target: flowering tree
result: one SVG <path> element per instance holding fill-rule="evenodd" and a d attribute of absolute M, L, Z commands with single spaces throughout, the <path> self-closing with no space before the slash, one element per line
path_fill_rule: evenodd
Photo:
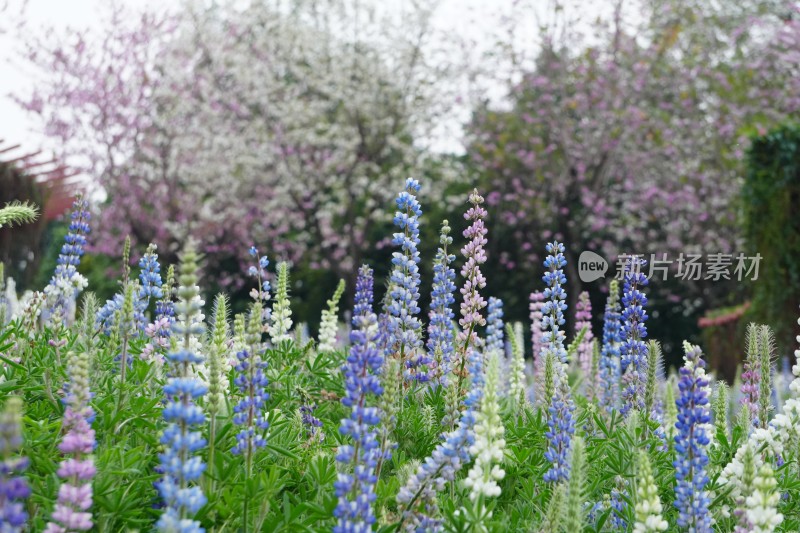
<path fill-rule="evenodd" d="M 49 73 L 36 92 L 19 99 L 25 108 L 42 117 L 47 133 L 60 140 L 75 164 L 81 165 L 108 194 L 96 246 L 102 252 L 117 254 L 121 240 L 129 233 L 136 244 L 154 241 L 169 254 L 188 233 L 197 239 L 211 269 L 236 258 L 244 266 L 249 244 L 263 241 L 277 257 L 331 268 L 341 277 L 351 278 L 373 225 L 389 216 L 382 208 L 390 204 L 390 192 L 409 174 L 419 173 L 426 165 L 425 154 L 412 143 L 430 128 L 438 108 L 431 89 L 439 73 L 427 65 L 422 49 L 428 37 L 428 8 L 387 13 L 344 0 L 322 7 L 306 2 L 256 2 L 244 8 L 229 6 L 185 10 L 166 15 L 144 14 L 134 18 L 119 10 L 111 11 L 109 30 L 97 46 L 89 46 L 89 35 L 80 33 L 65 40 L 31 41 L 28 59 Z M 235 282 L 233 276 L 219 279 L 223 285 Z"/>
<path fill-rule="evenodd" d="M 516 251 L 500 255 L 501 264 L 511 270 L 515 265 L 534 265 L 538 260 L 532 236 L 565 240 L 571 298 L 579 294 L 575 257 L 581 250 L 592 249 L 614 258 L 620 253 L 666 253 L 674 260 L 679 252 L 734 253 L 741 250 L 735 203 L 739 188 L 747 134 L 798 113 L 800 102 L 797 96 L 798 32 L 797 14 L 783 4 L 758 1 L 716 4 L 692 0 L 640 1 L 642 19 L 632 22 L 623 18 L 620 1 L 614 17 L 593 24 L 591 42 L 574 31 L 562 33 L 556 24 L 544 29 L 540 52 L 534 63 L 520 73 L 520 81 L 510 84 L 507 109 L 485 106 L 477 111 L 470 126 L 469 156 L 493 192 L 486 201 L 501 212 L 494 219 L 496 233 L 512 241 Z M 693 285 L 695 294 L 710 287 L 702 281 Z M 719 283 L 717 296 L 728 292 Z"/>

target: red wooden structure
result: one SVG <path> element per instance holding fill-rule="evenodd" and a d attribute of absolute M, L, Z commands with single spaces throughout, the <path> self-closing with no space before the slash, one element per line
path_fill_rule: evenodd
<path fill-rule="evenodd" d="M 80 189 L 81 181 L 77 171 L 68 169 L 66 165 L 60 163 L 55 159 L 49 159 L 42 155 L 42 151 L 27 152 L 23 150 L 20 144 L 8 144 L 5 139 L 0 139 L 0 165 L 23 176 L 35 182 L 42 194 L 44 204 L 42 208 L 43 218 L 47 221 L 57 218 L 69 209 Z M 0 198 L 5 201 L 13 200 L 18 198 L 4 198 L 5 194 L 0 193 Z"/>

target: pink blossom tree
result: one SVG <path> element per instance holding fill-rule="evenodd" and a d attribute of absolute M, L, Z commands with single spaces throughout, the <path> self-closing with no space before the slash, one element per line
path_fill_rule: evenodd
<path fill-rule="evenodd" d="M 392 196 L 406 177 L 427 172 L 430 156 L 414 143 L 428 134 L 449 102 L 435 90 L 435 82 L 447 73 L 430 65 L 423 51 L 430 35 L 428 7 L 391 11 L 343 0 L 321 6 L 306 2 L 255 2 L 247 7 L 188 8 L 165 15 L 129 13 L 112 9 L 107 32 L 98 43 L 83 33 L 30 42 L 27 58 L 45 74 L 35 94 L 18 97 L 25 108 L 41 117 L 47 133 L 59 140 L 75 165 L 80 165 L 107 194 L 94 246 L 103 253 L 118 254 L 123 237 L 130 233 L 135 245 L 154 241 L 169 255 L 189 235 L 197 239 L 211 269 L 228 272 L 222 284 L 234 283 L 237 263 L 245 265 L 250 243 L 264 243 L 272 256 L 332 269 L 340 278 L 353 275 L 375 225 L 389 220 Z M 425 185 L 434 195 L 440 182 Z"/>
<path fill-rule="evenodd" d="M 614 16 L 589 25 L 590 38 L 566 24 L 543 27 L 541 49 L 532 66 L 521 69 L 518 82 L 511 83 L 506 106 L 483 106 L 475 115 L 469 130 L 469 156 L 491 191 L 486 202 L 494 208 L 494 235 L 504 235 L 511 241 L 500 259 L 503 267 L 536 265 L 539 239 L 555 238 L 566 242 L 572 307 L 581 289 L 576 269 L 577 253 L 590 248 L 613 258 L 622 253 L 667 253 L 674 261 L 680 252 L 733 253 L 741 250 L 736 207 L 748 134 L 796 115 L 800 109 L 798 94 L 798 12 L 782 3 L 758 1 L 718 4 L 694 0 L 640 1 L 641 19 L 624 18 L 620 1 Z M 695 295 L 712 290 L 721 299 L 729 289 L 702 281 L 692 284 Z"/>

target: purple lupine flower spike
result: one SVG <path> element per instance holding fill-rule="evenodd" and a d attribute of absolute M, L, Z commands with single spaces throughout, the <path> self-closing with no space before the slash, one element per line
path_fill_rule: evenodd
<path fill-rule="evenodd" d="M 453 294 L 456 288 L 454 281 L 456 272 L 449 265 L 455 260 L 455 256 L 448 254 L 448 245 L 452 244 L 452 237 L 449 236 L 450 228 L 446 219 L 442 225 L 439 248 L 434 263 L 434 276 L 429 319 L 427 347 L 429 357 L 437 363 L 435 377 L 437 384 L 447 387 L 454 351 L 453 323 L 454 313 L 451 307 L 455 301 Z"/>
<path fill-rule="evenodd" d="M 464 279 L 464 283 L 460 290 L 463 299 L 460 310 L 462 316 L 459 322 L 461 329 L 458 334 L 457 344 L 459 360 L 455 368 L 460 392 L 467 374 L 467 361 L 471 349 L 480 347 L 480 340 L 475 329 L 485 326 L 486 322 L 481 312 L 487 304 L 480 292 L 486 285 L 486 280 L 479 267 L 486 262 L 487 258 L 485 250 L 487 230 L 484 221 L 487 216 L 487 212 L 482 206 L 484 198 L 478 194 L 478 190 L 473 190 L 468 199 L 471 206 L 464 215 L 465 220 L 471 220 L 471 225 L 462 234 L 470 241 L 460 250 L 466 260 L 461 271 L 461 275 Z"/>
<path fill-rule="evenodd" d="M 383 392 L 378 375 L 385 359 L 376 346 L 377 318 L 372 308 L 373 291 L 372 269 L 362 266 L 357 277 L 355 307 L 352 321 L 353 327 L 350 336 L 351 346 L 350 353 L 342 370 L 345 378 L 345 393 L 341 403 L 350 409 L 350 416 L 341 420 L 340 433 L 351 438 L 353 443 L 340 446 L 336 459 L 346 467 L 352 467 L 352 471 L 340 473 L 334 485 L 339 502 L 334 512 L 338 522 L 333 529 L 334 533 L 353 533 L 371 531 L 375 516 L 372 505 L 376 498 L 375 487 L 377 480 L 375 472 L 381 452 L 376 426 L 380 423 L 380 409 L 372 407 L 370 397 L 379 397 Z"/>
<path fill-rule="evenodd" d="M 24 501 L 30 496 L 30 490 L 25 479 L 21 474 L 25 471 L 29 463 L 28 458 L 17 455 L 23 443 L 21 426 L 22 410 L 22 401 L 19 397 L 13 396 L 7 399 L 3 410 L 0 414 L 0 531 L 11 533 L 21 533 L 26 524 L 28 517 L 24 507 Z"/>
<path fill-rule="evenodd" d="M 565 324 L 564 312 L 567 308 L 566 299 L 566 291 L 562 288 L 566 283 L 566 278 L 563 271 L 566 261 L 564 254 L 565 248 L 562 243 L 554 242 L 546 245 L 548 255 L 544 262 L 544 266 L 547 270 L 542 278 L 546 286 L 544 293 L 545 302 L 542 308 L 542 336 L 543 350 L 554 355 L 559 362 L 567 364 L 567 352 L 564 346 L 565 334 L 561 328 Z"/>
<path fill-rule="evenodd" d="M 575 406 L 571 396 L 571 391 L 566 373 L 567 353 L 564 345 L 565 335 L 561 328 L 565 321 L 563 313 L 567 308 L 565 301 L 566 293 L 562 286 L 567 282 L 563 271 L 566 261 L 564 257 L 565 246 L 557 241 L 547 244 L 546 248 L 548 255 L 543 263 L 547 270 L 542 278 L 546 286 L 544 296 L 546 300 L 542 310 L 543 347 L 541 356 L 551 358 L 554 369 L 554 393 L 547 411 L 547 420 L 548 430 L 546 434 L 549 443 L 545 456 L 552 466 L 544 476 L 545 481 L 553 483 L 569 479 L 570 470 L 569 455 L 572 437 L 575 430 L 574 412 Z"/>
<path fill-rule="evenodd" d="M 206 446 L 206 441 L 196 428 L 205 422 L 205 414 L 195 401 L 206 394 L 208 387 L 193 375 L 193 366 L 204 362 L 204 356 L 192 350 L 193 338 L 203 333 L 203 325 L 196 320 L 201 311 L 203 302 L 199 295 L 197 254 L 189 247 L 184 253 L 181 259 L 178 294 L 180 299 L 175 305 L 175 310 L 180 319 L 172 323 L 172 334 L 180 339 L 177 349 L 168 354 L 171 374 L 162 390 L 168 399 L 162 415 L 168 424 L 160 440 L 165 450 L 159 455 L 163 477 L 156 485 L 165 504 L 165 508 L 156 525 L 157 530 L 163 532 L 201 533 L 205 531 L 193 517 L 205 504 L 207 500 L 198 482 L 205 469 L 205 464 L 196 453 Z"/>
<path fill-rule="evenodd" d="M 605 405 L 608 414 L 617 406 L 620 367 L 619 360 L 619 352 L 621 340 L 621 330 L 619 306 L 619 293 L 617 280 L 611 280 L 609 292 L 605 310 L 603 330 L 603 339 L 601 353 L 601 368 L 602 390 L 601 405 Z"/>
<path fill-rule="evenodd" d="M 306 428 L 307 445 L 311 445 L 313 443 L 321 442 L 325 439 L 325 434 L 322 430 L 323 425 L 322 421 L 313 414 L 317 407 L 317 404 L 309 401 L 307 401 L 299 407 L 302 425 Z"/>
<path fill-rule="evenodd" d="M 645 308 L 647 301 L 647 297 L 639 288 L 648 285 L 648 279 L 640 270 L 647 262 L 636 256 L 631 256 L 626 264 L 624 276 L 624 287 L 622 301 L 623 309 L 621 318 L 622 322 L 621 332 L 622 342 L 620 348 L 620 360 L 622 376 L 622 401 L 621 414 L 626 415 L 633 409 L 642 410 L 644 406 L 644 391 L 647 369 L 647 359 L 648 351 L 644 340 L 647 336 L 647 330 L 645 324 L 648 317 Z"/>
<path fill-rule="evenodd" d="M 505 354 L 503 311 L 503 301 L 495 297 L 489 297 L 488 301 L 487 312 L 486 352 L 495 351 L 500 354 Z"/>
<path fill-rule="evenodd" d="M 684 365 L 680 370 L 679 389 L 680 393 L 676 401 L 678 419 L 675 425 L 677 432 L 674 438 L 676 455 L 674 463 L 676 471 L 675 499 L 674 504 L 679 511 L 678 525 L 696 533 L 710 533 L 712 529 L 712 518 L 709 511 L 710 499 L 705 487 L 709 481 L 705 471 L 708 461 L 707 448 L 710 442 L 708 428 L 711 421 L 711 415 L 709 407 L 709 382 L 704 369 L 705 365 L 700 348 L 685 343 Z"/>
<path fill-rule="evenodd" d="M 248 325 L 247 338 L 248 346 L 237 353 L 238 364 L 234 367 L 237 373 L 234 383 L 244 395 L 241 400 L 234 408 L 233 423 L 243 427 L 236 437 L 237 442 L 231 451 L 235 454 L 242 454 L 245 458 L 249 476 L 253 457 L 256 449 L 266 446 L 266 441 L 262 434 L 269 426 L 265 413 L 266 402 L 269 398 L 266 388 L 268 384 L 264 371 L 268 363 L 262 359 L 261 336 L 261 304 L 257 302 L 253 305 Z"/>
<path fill-rule="evenodd" d="M 89 531 L 93 526 L 91 509 L 92 503 L 92 479 L 96 471 L 93 459 L 91 455 L 95 447 L 95 433 L 90 424 L 94 418 L 94 412 L 89 403 L 91 396 L 89 389 L 89 353 L 82 351 L 78 353 L 70 352 L 68 362 L 69 384 L 63 423 L 66 433 L 58 449 L 67 456 L 58 470 L 58 475 L 64 480 L 59 490 L 55 508 L 45 531 L 47 533 L 63 533 L 75 531 Z"/>
<path fill-rule="evenodd" d="M 143 330 L 147 324 L 145 313 L 150 303 L 151 299 L 159 300 L 163 297 L 160 267 L 156 250 L 156 245 L 150 243 L 146 252 L 139 261 L 140 272 L 139 276 L 140 282 L 139 290 L 135 302 L 135 319 L 138 330 Z"/>
<path fill-rule="evenodd" d="M 392 242 L 401 249 L 393 253 L 392 264 L 394 265 L 390 277 L 390 294 L 391 300 L 388 307 L 388 354 L 400 358 L 401 370 L 407 378 L 422 382 L 429 381 L 428 368 L 433 362 L 422 348 L 420 335 L 421 323 L 418 317 L 420 310 L 418 303 L 420 279 L 419 268 L 420 257 L 417 247 L 419 243 L 419 218 L 422 213 L 421 208 L 416 196 L 421 187 L 417 180 L 408 177 L 405 190 L 399 194 L 396 201 L 397 209 L 394 219 L 394 223 L 400 231 L 395 233 Z"/>
<path fill-rule="evenodd" d="M 74 312 L 77 295 L 87 284 L 87 280 L 76 271 L 78 267 L 86 245 L 86 235 L 90 232 L 89 221 L 91 217 L 88 211 L 88 203 L 82 197 L 78 197 L 74 203 L 67 235 L 57 260 L 57 264 L 54 274 L 45 290 L 47 301 L 47 319 L 56 318 L 63 323 Z"/>
<path fill-rule="evenodd" d="M 759 426 L 760 383 L 761 379 L 761 363 L 757 348 L 758 338 L 758 326 L 751 323 L 747 329 L 747 343 L 748 347 L 746 357 L 743 368 L 741 391 L 742 396 L 740 401 L 744 408 L 748 410 L 751 423 L 754 428 Z"/>

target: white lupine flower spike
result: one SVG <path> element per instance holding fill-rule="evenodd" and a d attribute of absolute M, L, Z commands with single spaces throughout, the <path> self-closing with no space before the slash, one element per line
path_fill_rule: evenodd
<path fill-rule="evenodd" d="M 636 519 L 633 531 L 635 533 L 654 533 L 668 530 L 668 523 L 662 516 L 663 510 L 647 453 L 642 450 L 639 455 L 638 466 L 638 485 L 636 493 L 635 515 Z"/>
<path fill-rule="evenodd" d="M 474 502 L 481 496 L 490 497 L 500 496 L 501 490 L 497 482 L 505 477 L 505 472 L 500 465 L 503 461 L 506 442 L 503 437 L 505 431 L 499 411 L 498 391 L 499 377 L 499 362 L 497 353 L 491 353 L 489 357 L 483 396 L 480 409 L 476 416 L 477 422 L 475 426 L 475 442 L 470 448 L 470 453 L 475 457 L 475 461 L 463 484 L 470 489 L 470 500 Z"/>

